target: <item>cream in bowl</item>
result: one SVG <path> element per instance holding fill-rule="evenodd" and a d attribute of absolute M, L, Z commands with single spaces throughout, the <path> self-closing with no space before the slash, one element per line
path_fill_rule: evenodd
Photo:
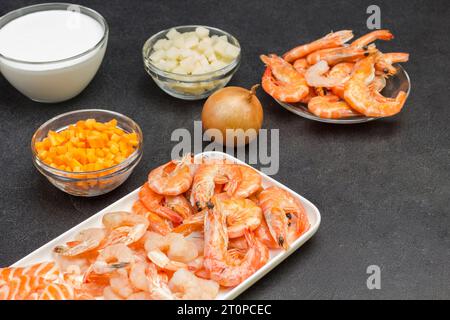
<path fill-rule="evenodd" d="M 0 70 L 4 77 L 18 90 L 31 99 L 40 102 L 59 102 L 72 98 L 81 92 L 89 83 L 96 73 L 103 59 L 106 48 L 108 35 L 108 26 L 102 16 L 96 12 L 88 8 L 80 6 L 60 3 L 50 3 L 26 7 L 9 13 L 0 18 Z"/>
<path fill-rule="evenodd" d="M 144 64 L 147 71 L 152 77 L 159 87 L 169 94 L 182 99 L 193 100 L 205 98 L 215 91 L 225 86 L 239 66 L 241 54 L 241 49 L 237 40 L 229 34 L 221 30 L 209 27 L 192 25 L 176 27 L 162 31 L 152 37 L 145 43 L 143 51 Z"/>

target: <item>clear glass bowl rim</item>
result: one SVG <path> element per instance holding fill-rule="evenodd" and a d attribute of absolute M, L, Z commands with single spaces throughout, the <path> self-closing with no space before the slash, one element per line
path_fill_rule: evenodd
<path fill-rule="evenodd" d="M 208 75 L 215 76 L 220 80 L 223 76 L 223 75 L 234 69 L 239 64 L 241 57 L 242 48 L 238 40 L 234 36 L 229 33 L 218 28 L 201 25 L 182 25 L 173 27 L 160 31 L 147 39 L 143 46 L 142 53 L 145 65 L 153 72 L 159 75 L 172 79 L 177 76 L 175 80 L 183 82 L 202 82 L 214 80 L 215 79 L 205 79 Z M 157 38 L 173 29 L 177 30 L 181 28 L 196 28 L 198 27 L 203 27 L 216 32 L 225 35 L 233 40 L 240 50 L 239 54 L 231 63 L 224 67 L 218 70 L 196 75 L 188 75 L 170 72 L 162 70 L 157 67 L 151 62 L 145 63 L 147 56 L 146 52 L 149 48 L 151 53 L 150 43 L 154 42 Z M 218 72 L 221 75 L 217 76 Z"/>
<path fill-rule="evenodd" d="M 69 181 L 82 181 L 108 179 L 120 174 L 137 160 L 138 160 L 142 157 L 143 137 L 142 131 L 139 125 L 135 121 L 128 117 L 117 112 L 101 109 L 81 109 L 61 114 L 48 120 L 37 129 L 33 135 L 31 141 L 31 147 L 33 158 L 33 163 L 40 169 L 44 170 L 45 174 L 49 174 L 53 176 L 57 179 L 63 179 Z M 134 152 L 126 159 L 122 162 L 111 167 L 95 171 L 73 172 L 51 167 L 40 160 L 35 148 L 36 137 L 38 132 L 42 130 L 42 128 L 61 118 L 71 115 L 84 112 L 99 112 L 114 116 L 122 117 L 128 121 L 137 128 L 137 132 L 139 140 L 139 143 Z M 114 169 L 118 169 L 108 174 L 94 178 L 88 178 L 87 175 L 95 175 L 109 171 Z M 72 177 L 67 177 L 66 175 L 70 175 Z"/>
<path fill-rule="evenodd" d="M 17 63 L 35 65 L 40 65 L 60 63 L 77 59 L 86 55 L 100 47 L 104 44 L 108 37 L 109 31 L 109 27 L 106 21 L 102 15 L 96 11 L 87 7 L 81 5 L 68 3 L 56 2 L 44 3 L 27 6 L 11 11 L 0 17 L 0 29 L 10 22 L 20 17 L 36 12 L 55 10 L 65 10 L 70 6 L 76 6 L 81 9 L 81 13 L 85 12 L 89 12 L 91 17 L 104 26 L 104 30 L 102 38 L 91 48 L 74 56 L 68 57 L 63 59 L 47 61 L 41 61 L 37 62 L 21 60 L 6 56 L 0 53 L 0 57 L 6 60 Z M 3 25 L 3 20 L 7 19 L 12 18 Z"/>

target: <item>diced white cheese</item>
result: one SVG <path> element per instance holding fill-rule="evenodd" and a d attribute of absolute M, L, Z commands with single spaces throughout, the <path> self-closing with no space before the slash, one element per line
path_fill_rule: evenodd
<path fill-rule="evenodd" d="M 162 59 L 156 64 L 158 68 L 162 69 L 162 70 L 170 72 L 171 71 L 177 66 L 177 62 L 173 60 L 166 60 Z"/>
<path fill-rule="evenodd" d="M 197 27 L 195 30 L 195 31 L 200 38 L 205 38 L 209 36 L 209 30 L 207 28 L 201 27 Z"/>
<path fill-rule="evenodd" d="M 219 36 L 217 35 L 209 36 L 209 29 L 202 27 L 197 27 L 194 31 L 181 33 L 174 29 L 169 30 L 166 35 L 166 39 L 161 39 L 157 41 L 153 47 L 153 51 L 150 56 L 151 61 L 158 67 L 163 70 L 186 75 L 191 74 L 198 75 L 222 69 L 238 56 L 240 52 L 240 48 L 228 42 L 227 36 Z"/>
<path fill-rule="evenodd" d="M 212 42 L 211 38 L 207 37 L 208 38 L 202 38 L 197 47 L 198 51 L 203 52 L 205 52 L 207 49 L 212 47 Z"/>
<path fill-rule="evenodd" d="M 172 70 L 173 73 L 184 74 L 188 74 L 188 73 L 183 67 L 179 65 L 180 66 L 178 66 L 173 69 Z"/>
<path fill-rule="evenodd" d="M 158 62 L 165 57 L 165 51 L 161 50 L 156 50 L 150 55 L 150 59 L 154 62 Z"/>
<path fill-rule="evenodd" d="M 170 47 L 166 52 L 166 55 L 167 59 L 175 60 L 179 58 L 180 56 L 180 50 L 176 47 L 172 46 L 174 47 Z"/>
<path fill-rule="evenodd" d="M 178 48 L 180 49 L 185 48 L 185 38 L 181 36 L 173 40 L 173 45 Z"/>
<path fill-rule="evenodd" d="M 165 49 L 165 44 L 170 40 L 164 39 L 160 39 L 158 40 L 157 40 L 153 47 L 154 50 L 158 50 Z"/>
<path fill-rule="evenodd" d="M 191 73 L 194 70 L 195 66 L 195 62 L 196 62 L 194 57 L 192 56 L 187 58 L 186 58 L 180 61 L 180 67 L 182 67 L 187 73 Z"/>
<path fill-rule="evenodd" d="M 228 43 L 221 40 L 219 40 L 214 44 L 213 48 L 215 53 L 219 55 L 224 56 Z"/>
<path fill-rule="evenodd" d="M 217 60 L 210 64 L 212 71 L 216 71 L 223 68 L 228 65 L 228 64 L 222 61 L 218 60 Z"/>
<path fill-rule="evenodd" d="M 170 29 L 166 35 L 167 38 L 171 40 L 173 40 L 179 37 L 180 35 L 180 33 L 178 31 L 173 28 L 171 29 Z"/>
<path fill-rule="evenodd" d="M 226 35 L 222 35 L 224 36 L 219 36 L 218 40 L 225 41 L 223 42 L 228 42 L 228 39 Z"/>
<path fill-rule="evenodd" d="M 240 48 L 229 43 L 228 42 L 223 53 L 222 54 L 223 57 L 231 59 L 235 59 L 239 54 L 240 52 Z"/>
<path fill-rule="evenodd" d="M 185 48 L 192 48 L 196 46 L 199 42 L 199 41 L 198 37 L 194 35 L 193 37 L 192 35 L 187 37 L 186 37 L 184 43 Z"/>

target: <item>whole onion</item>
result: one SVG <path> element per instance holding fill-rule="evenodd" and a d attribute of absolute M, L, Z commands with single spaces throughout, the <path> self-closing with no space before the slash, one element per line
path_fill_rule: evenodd
<path fill-rule="evenodd" d="M 205 103 L 202 112 L 202 121 L 204 130 L 213 129 L 219 130 L 222 134 L 224 144 L 228 146 L 232 145 L 237 146 L 249 143 L 257 136 L 262 125 L 263 119 L 263 110 L 261 104 L 256 95 L 256 90 L 259 85 L 255 85 L 249 90 L 244 88 L 231 86 L 220 89 L 210 96 Z M 233 139 L 226 139 L 227 135 L 227 128 L 234 131 L 230 131 L 233 135 Z M 217 137 L 211 134 L 212 139 L 217 140 Z"/>

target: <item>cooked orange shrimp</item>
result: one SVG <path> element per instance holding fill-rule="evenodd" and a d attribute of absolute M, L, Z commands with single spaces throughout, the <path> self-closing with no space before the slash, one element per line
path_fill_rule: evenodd
<path fill-rule="evenodd" d="M 140 200 L 137 200 L 133 205 L 132 210 L 135 214 L 140 215 L 146 218 L 149 222 L 149 230 L 159 233 L 164 235 L 172 231 L 172 226 L 169 221 L 162 218 L 158 215 L 148 210 Z"/>
<path fill-rule="evenodd" d="M 303 75 L 296 70 L 293 66 L 281 58 L 273 54 L 269 56 L 263 55 L 260 56 L 261 60 L 265 63 L 268 68 L 263 76 L 262 83 L 263 89 L 271 96 L 279 100 L 287 102 L 298 102 L 306 96 L 309 92 L 309 88 L 307 85 Z"/>
<path fill-rule="evenodd" d="M 65 256 L 76 256 L 89 251 L 99 248 L 105 239 L 107 234 L 105 229 L 101 228 L 91 228 L 80 231 L 76 236 L 74 240 L 67 243 L 64 245 L 54 247 L 54 252 L 60 255 Z"/>
<path fill-rule="evenodd" d="M 165 201 L 165 205 L 172 210 L 176 212 L 184 219 L 188 218 L 189 217 L 193 214 L 193 209 L 190 203 L 184 195 L 179 195 L 177 196 L 166 196 Z"/>
<path fill-rule="evenodd" d="M 369 85 L 369 87 L 375 91 L 380 92 L 385 88 L 386 84 L 386 78 L 383 76 L 375 76 L 374 80 Z"/>
<path fill-rule="evenodd" d="M 179 195 L 187 191 L 190 187 L 192 183 L 192 172 L 191 174 L 192 159 L 191 155 L 186 155 L 180 160 L 173 160 L 151 171 L 148 177 L 148 183 L 150 188 L 155 192 L 164 195 L 173 195 L 171 196 Z"/>
<path fill-rule="evenodd" d="M 268 66 L 263 74 L 262 81 L 262 86 L 265 92 L 271 96 L 276 99 L 284 102 L 291 103 L 301 102 L 309 93 L 309 88 L 306 92 L 302 86 L 300 91 L 299 86 L 286 83 L 282 83 L 275 79 L 270 68 Z"/>
<path fill-rule="evenodd" d="M 278 244 L 272 236 L 270 232 L 270 230 L 264 218 L 262 221 L 260 226 L 254 231 L 255 237 L 259 240 L 266 246 L 270 249 L 275 249 L 280 248 Z"/>
<path fill-rule="evenodd" d="M 300 58 L 302 59 L 298 59 L 293 63 L 293 67 L 301 74 L 304 74 L 309 67 L 309 65 L 306 59 L 304 58 Z"/>
<path fill-rule="evenodd" d="M 261 188 L 262 179 L 260 174 L 254 169 L 250 167 L 242 165 L 238 165 L 242 176 L 242 180 L 237 189 L 233 195 L 240 198 L 247 198 L 256 192 Z"/>
<path fill-rule="evenodd" d="M 333 94 L 341 98 L 342 99 L 344 99 L 344 88 L 345 82 L 347 82 L 352 72 L 354 67 L 354 63 L 344 62 L 341 63 L 339 63 L 332 68 L 329 73 L 330 78 L 331 77 L 336 77 L 345 78 L 345 81 L 341 84 L 337 86 L 332 87 L 331 90 Z"/>
<path fill-rule="evenodd" d="M 394 39 L 394 35 L 388 30 L 375 30 L 357 39 L 351 43 L 352 48 L 353 47 L 362 47 L 367 46 L 373 42 L 377 40 L 381 40 L 388 41 Z"/>
<path fill-rule="evenodd" d="M 17 277 L 21 276 L 40 277 L 49 281 L 56 280 L 60 275 L 60 270 L 55 262 L 42 262 L 44 263 L 39 263 L 26 267 L 9 267 L 0 269 L 0 281 L 9 281 Z"/>
<path fill-rule="evenodd" d="M 103 224 L 106 228 L 108 232 L 108 236 L 107 245 L 122 243 L 126 245 L 133 243 L 139 240 L 144 235 L 146 231 L 149 226 L 149 221 L 145 217 L 128 212 L 122 211 L 117 212 L 111 212 L 104 215 L 102 219 Z"/>
<path fill-rule="evenodd" d="M 272 73 L 276 79 L 283 83 L 301 83 L 304 81 L 302 75 L 289 63 L 280 57 L 274 54 L 267 55 L 260 55 L 260 59 L 261 59 L 263 63 L 271 69 Z"/>
<path fill-rule="evenodd" d="M 353 38 L 353 32 L 350 30 L 341 30 L 343 31 L 333 32 L 326 35 L 326 36 L 307 44 L 303 45 L 297 47 L 292 49 L 283 55 L 283 57 L 286 61 L 291 62 L 304 57 L 308 55 L 313 52 L 324 49 L 338 47 L 344 44 Z"/>
<path fill-rule="evenodd" d="M 345 101 L 341 100 L 338 96 L 332 95 L 327 95 L 325 96 L 317 96 L 311 99 L 308 105 L 308 110 L 315 115 L 322 118 L 333 119 L 338 119 L 352 117 L 360 115 L 360 114 L 352 109 Z"/>
<path fill-rule="evenodd" d="M 209 273 L 211 279 L 217 282 L 224 287 L 228 287 L 237 285 L 253 274 L 266 263 L 269 258 L 269 250 L 247 230 L 245 235 L 249 248 L 244 258 L 237 262 L 231 259 L 228 254 L 228 240 L 226 222 L 226 216 L 220 212 L 220 210 L 213 209 L 207 211 L 205 218 L 205 240 L 204 263 L 205 268 Z"/>
<path fill-rule="evenodd" d="M 140 201 L 144 204 L 147 209 L 159 215 L 163 218 L 168 219 L 177 224 L 181 223 L 183 221 L 183 217 L 178 213 L 166 206 L 166 197 L 155 192 L 150 188 L 148 183 L 145 183 L 141 188 L 139 192 L 139 197 Z"/>
<path fill-rule="evenodd" d="M 261 224 L 262 218 L 262 209 L 252 201 L 248 199 L 245 199 L 230 197 L 225 194 L 214 196 L 216 209 L 226 216 L 227 232 L 229 238 L 236 238 L 244 235 L 245 230 L 253 231 Z"/>
<path fill-rule="evenodd" d="M 51 283 L 43 290 L 38 299 L 41 300 L 73 300 L 75 296 L 74 291 L 72 287 L 66 284 L 62 283 Z"/>
<path fill-rule="evenodd" d="M 309 224 L 304 208 L 300 202 L 286 191 L 277 187 L 269 187 L 260 193 L 259 198 L 260 202 L 259 204 L 263 211 L 267 225 L 273 238 L 278 244 L 281 247 L 287 250 L 290 244 L 308 228 Z"/>
<path fill-rule="evenodd" d="M 319 61 L 308 69 L 305 74 L 305 78 L 309 86 L 316 87 L 323 87 L 330 88 L 335 87 L 341 85 L 347 81 L 350 76 L 343 73 L 336 73 L 338 72 L 331 73 L 331 72 L 326 75 L 325 74 L 331 69 L 326 61 Z"/>
<path fill-rule="evenodd" d="M 236 191 L 242 180 L 242 175 L 238 166 L 231 164 L 224 164 L 218 163 L 216 164 L 204 164 L 199 167 L 194 177 L 191 194 L 191 204 L 199 211 L 208 206 L 211 199 L 215 193 L 215 185 L 218 184 L 224 185 L 224 191 L 231 195 Z"/>
<path fill-rule="evenodd" d="M 386 98 L 367 84 L 368 80 L 374 73 L 374 66 L 376 58 L 373 54 L 357 63 L 354 71 L 349 81 L 345 85 L 344 97 L 347 103 L 355 110 L 369 117 L 383 117 L 395 115 L 400 112 L 406 100 L 406 94 L 404 91 L 400 91 L 396 98 Z"/>
<path fill-rule="evenodd" d="M 409 61 L 409 54 L 407 53 L 384 53 L 379 56 L 376 61 L 375 66 L 377 72 L 390 76 L 395 75 L 397 72 L 397 68 L 392 64 L 398 63 L 405 62 Z"/>
<path fill-rule="evenodd" d="M 327 61 L 328 65 L 333 66 L 341 62 L 355 62 L 363 58 L 368 56 L 370 53 L 375 52 L 376 48 L 373 44 L 368 48 L 350 47 L 342 47 L 327 49 L 322 50 L 314 52 L 307 56 L 307 61 L 310 65 L 314 65 L 320 61 Z"/>
<path fill-rule="evenodd" d="M 260 207 L 251 200 L 242 198 L 231 197 L 224 193 L 214 196 L 213 201 L 219 210 L 226 216 L 227 230 L 229 238 L 237 238 L 243 236 L 246 229 L 253 231 L 259 226 L 262 220 L 262 212 Z M 175 232 L 187 235 L 196 231 L 200 231 L 203 229 L 206 210 L 203 210 L 184 222 L 184 224 L 173 230 Z"/>
<path fill-rule="evenodd" d="M 98 274 L 102 274 L 109 273 L 116 270 L 130 265 L 135 260 L 133 252 L 129 247 L 122 243 L 118 243 L 109 246 L 103 249 L 100 253 L 96 261 L 92 265 L 92 271 Z"/>

